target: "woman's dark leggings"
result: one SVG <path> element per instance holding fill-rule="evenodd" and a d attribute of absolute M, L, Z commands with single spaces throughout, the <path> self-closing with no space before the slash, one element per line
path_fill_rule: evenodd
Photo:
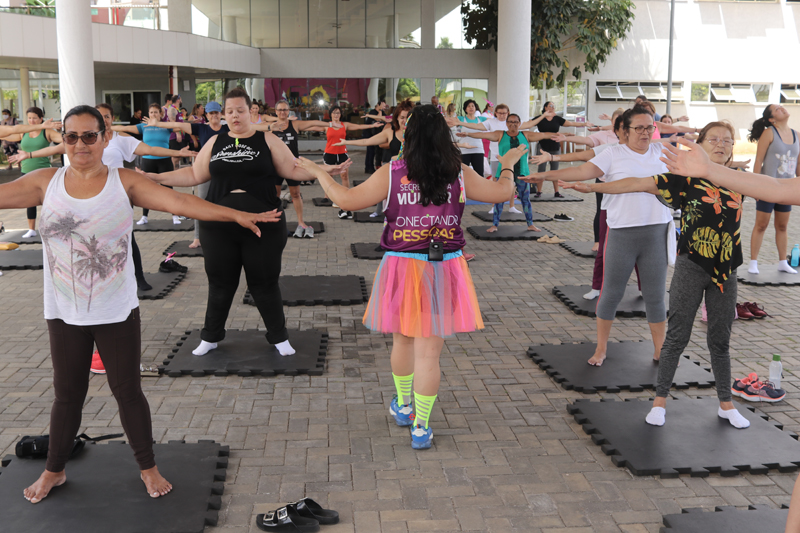
<path fill-rule="evenodd" d="M 466 154 L 462 153 L 461 156 L 463 164 L 467 166 L 471 166 L 475 172 L 479 174 L 479 176 L 484 177 L 484 153 L 470 153 Z"/>
<path fill-rule="evenodd" d="M 201 339 L 208 342 L 219 342 L 225 338 L 225 325 L 240 279 L 243 267 L 248 287 L 267 329 L 266 338 L 271 345 L 288 340 L 288 335 L 279 283 L 282 253 L 288 238 L 285 217 L 283 212 L 279 223 L 258 223 L 261 234 L 260 238 L 250 230 L 230 222 L 200 222 L 200 239 L 203 244 L 205 267 L 209 283 L 209 292 L 205 322 L 201 334 Z M 246 193 L 230 193 L 220 201 L 220 205 L 247 212 L 264 212 L 271 208 Z"/>
<path fill-rule="evenodd" d="M 144 277 L 141 254 L 138 246 L 136 242 L 135 237 L 133 232 L 131 232 L 132 257 L 134 265 L 135 278 L 138 280 L 143 280 Z"/>
<path fill-rule="evenodd" d="M 88 388 L 93 349 L 95 344 L 106 369 L 109 386 L 118 404 L 120 420 L 140 469 L 145 470 L 155 466 L 150 409 L 141 387 L 140 361 L 141 357 L 141 337 L 139 308 L 135 308 L 126 320 L 118 323 L 88 326 L 70 325 L 59 319 L 47 320 L 54 376 L 55 398 L 51 412 L 49 448 L 45 469 L 51 472 L 62 472 L 68 460 L 81 425 L 82 411 Z"/>
<path fill-rule="evenodd" d="M 169 172 L 174 170 L 174 166 L 170 157 L 158 159 L 150 159 L 142 158 L 142 171 L 158 174 Z M 143 216 L 149 216 L 149 209 L 143 207 Z M 165 187 L 172 188 L 168 186 L 164 185 Z"/>
<path fill-rule="evenodd" d="M 595 193 L 596 201 L 596 211 L 593 222 L 594 242 L 599 244 L 600 240 L 600 214 L 603 195 L 602 193 Z M 596 179 L 594 183 L 601 183 L 600 179 Z"/>

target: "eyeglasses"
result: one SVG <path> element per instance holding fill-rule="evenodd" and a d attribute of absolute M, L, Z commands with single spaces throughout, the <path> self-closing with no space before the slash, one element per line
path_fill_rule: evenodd
<path fill-rule="evenodd" d="M 509 113 L 506 111 L 496 111 L 495 115 L 506 115 Z"/>
<path fill-rule="evenodd" d="M 287 108 L 285 109 L 276 109 L 276 112 L 289 112 L 289 109 Z"/>
<path fill-rule="evenodd" d="M 62 137 L 65 143 L 69 145 L 76 145 L 79 139 L 86 145 L 92 145 L 97 142 L 98 136 L 103 132 L 87 132 L 80 135 L 73 133 L 64 133 Z"/>
<path fill-rule="evenodd" d="M 520 125 L 520 122 L 516 121 L 506 121 L 506 124 L 509 125 Z"/>
<path fill-rule="evenodd" d="M 711 138 L 706 138 L 705 140 L 710 144 L 715 145 L 717 145 L 721 144 L 726 147 L 734 146 L 733 145 L 735 140 L 731 139 Z"/>
<path fill-rule="evenodd" d="M 648 134 L 652 134 L 655 130 L 655 126 L 650 125 L 652 126 L 644 126 L 628 127 L 629 130 L 634 130 L 636 133 L 640 135 L 645 132 Z"/>

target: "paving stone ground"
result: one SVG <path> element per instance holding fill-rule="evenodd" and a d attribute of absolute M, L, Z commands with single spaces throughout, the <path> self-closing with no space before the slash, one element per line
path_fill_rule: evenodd
<path fill-rule="evenodd" d="M 470 265 L 487 328 L 447 340 L 441 359 L 442 385 L 433 413 L 434 447 L 426 451 L 411 450 L 408 428 L 397 428 L 386 410 L 394 392 L 389 365 L 390 337 L 369 333 L 360 322 L 366 306 L 286 307 L 289 328 L 326 330 L 330 336 L 326 373 L 322 376 L 143 378 L 157 441 L 214 439 L 232 448 L 219 524 L 207 531 L 218 533 L 256 532 L 255 515 L 306 495 L 341 513 L 341 524 L 324 528 L 328 532 L 486 531 L 491 532 L 659 532 L 662 514 L 679 513 L 682 508 L 788 504 L 796 473 L 672 479 L 633 476 L 610 461 L 566 412 L 566 404 L 576 399 L 648 398 L 653 392 L 585 395 L 563 390 L 524 354 L 531 344 L 594 341 L 594 320 L 573 314 L 549 292 L 554 285 L 589 283 L 593 261 L 574 256 L 560 246 L 526 242 L 487 242 L 467 237 L 467 250 L 478 255 Z M 21 435 L 47 433 L 53 392 L 47 330 L 42 315 L 42 271 L 7 271 L 0 278 L 0 451 L 8 455 Z M 765 321 L 735 322 L 731 344 L 735 377 L 754 371 L 766 376 L 770 354 L 782 353 L 788 400 L 761 408 L 793 432 L 800 432 L 796 333 L 800 315 L 800 287 L 759 288 L 739 285 L 739 301 L 759 301 L 773 316 Z M 306 219 L 325 222 L 326 232 L 311 240 L 289 239 L 283 258 L 283 274 L 364 275 L 370 288 L 378 262 L 353 259 L 349 243 L 378 241 L 382 226 L 337 219 L 335 209 L 314 207 L 310 199 L 323 195 L 318 185 L 303 188 Z M 142 301 L 143 363 L 161 363 L 185 331 L 202 326 L 207 294 L 202 258 L 180 258 L 190 268 L 186 279 L 164 300 Z M 95 435 L 121 431 L 118 411 L 104 376 L 92 375 L 81 430 Z M 588 196 L 583 203 L 536 203 L 535 210 L 550 216 L 565 211 L 575 222 L 542 224 L 565 239 L 591 240 L 595 200 Z M 146 270 L 161 261 L 163 250 L 183 233 L 137 233 Z M 233 329 L 264 328 L 255 307 L 243 304 L 244 277 L 227 322 Z M 649 339 L 645 319 L 617 319 L 611 341 Z M 687 354 L 710 365 L 704 338 L 706 327 L 698 318 Z M 743 225 L 745 257 L 749 257 L 749 238 L 754 219 L 755 202 L 748 200 Z M 0 218 L 9 229 L 24 228 L 24 210 L 0 211 Z M 762 263 L 778 260 L 770 229 L 761 256 Z M 676 398 L 714 395 L 713 389 L 672 391 Z M 363 178 L 363 156 L 356 152 L 351 178 Z M 790 244 L 800 241 L 797 222 L 790 224 Z M 468 214 L 464 226 L 480 224 Z M 489 206 L 467 206 L 468 212 Z"/>

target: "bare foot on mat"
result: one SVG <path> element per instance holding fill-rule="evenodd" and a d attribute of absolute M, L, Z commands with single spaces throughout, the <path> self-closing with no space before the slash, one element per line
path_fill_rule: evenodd
<path fill-rule="evenodd" d="M 171 491 L 173 487 L 159 472 L 157 466 L 153 466 L 155 467 L 141 471 L 141 477 L 146 486 L 148 495 L 153 498 L 157 498 L 165 495 Z"/>
<path fill-rule="evenodd" d="M 53 488 L 62 485 L 66 482 L 66 475 L 64 471 L 56 473 L 45 470 L 40 476 L 37 481 L 23 491 L 24 497 L 33 504 L 38 503 L 46 497 Z"/>

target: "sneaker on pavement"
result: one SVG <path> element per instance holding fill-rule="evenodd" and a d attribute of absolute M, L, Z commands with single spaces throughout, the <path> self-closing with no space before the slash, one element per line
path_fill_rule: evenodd
<path fill-rule="evenodd" d="M 369 215 L 371 217 L 369 218 L 374 218 L 380 215 L 379 214 L 378 212 L 374 212 Z"/>
<path fill-rule="evenodd" d="M 564 196 L 559 192 L 555 192 L 554 195 L 555 198 L 564 198 Z"/>
<path fill-rule="evenodd" d="M 542 194 L 541 192 L 537 192 L 533 194 L 534 198 L 541 198 L 541 194 Z"/>
<path fill-rule="evenodd" d="M 169 260 L 162 261 L 159 265 L 159 272 L 165 273 L 174 272 L 180 272 L 185 273 L 188 271 L 188 267 L 181 265 L 173 259 L 167 259 Z"/>
<path fill-rule="evenodd" d="M 769 381 L 763 382 L 759 381 L 752 383 L 746 388 L 741 397 L 752 402 L 764 402 L 773 403 L 783 400 L 786 394 L 783 389 L 775 389 L 773 384 Z"/>
<path fill-rule="evenodd" d="M 757 373 L 753 372 L 746 377 L 742 379 L 735 379 L 733 384 L 731 388 L 731 394 L 741 398 L 745 398 L 744 393 L 748 386 L 758 381 L 758 377 Z"/>
<path fill-rule="evenodd" d="M 521 211 L 515 207 L 511 207 L 509 210 L 510 213 L 518 214 L 522 214 L 522 211 Z"/>
<path fill-rule="evenodd" d="M 760 319 L 765 317 L 770 316 L 764 309 L 764 308 L 755 302 L 746 302 L 742 305 L 747 308 L 750 313 L 754 315 L 755 318 Z"/>
<path fill-rule="evenodd" d="M 464 253 L 462 254 L 466 262 L 469 262 L 475 259 L 476 255 L 474 254 L 466 253 Z"/>
<path fill-rule="evenodd" d="M 492 207 L 488 212 L 488 214 L 493 214 L 494 212 L 494 207 Z"/>
<path fill-rule="evenodd" d="M 304 230 L 304 238 L 314 238 L 314 230 L 312 226 L 307 226 Z"/>
<path fill-rule="evenodd" d="M 553 219 L 556 221 L 572 221 L 575 219 L 567 215 L 562 213 L 554 216 Z"/>
<path fill-rule="evenodd" d="M 181 223 L 182 222 L 180 217 L 175 215 L 174 214 L 172 218 L 174 226 L 175 225 L 180 225 Z"/>
<path fill-rule="evenodd" d="M 140 220 L 135 223 L 138 225 L 144 225 L 148 223 L 148 217 L 146 216 L 142 216 Z"/>
<path fill-rule="evenodd" d="M 751 320 L 755 318 L 755 317 L 744 304 L 738 304 L 737 302 L 736 307 L 737 318 L 744 320 Z"/>
<path fill-rule="evenodd" d="M 27 232 L 22 235 L 22 238 L 25 239 L 35 237 L 37 236 L 37 234 L 36 230 L 30 229 Z"/>
<path fill-rule="evenodd" d="M 305 230 L 302 226 L 298 225 L 294 233 L 293 234 L 293 238 L 303 238 L 304 236 Z"/>
<path fill-rule="evenodd" d="M 97 350 L 95 350 L 92 356 L 92 361 L 90 371 L 95 374 L 107 374 L 105 369 L 102 361 Z"/>
<path fill-rule="evenodd" d="M 339 219 L 346 219 L 347 217 L 347 212 L 341 209 L 340 209 L 337 215 Z"/>
<path fill-rule="evenodd" d="M 390 404 L 390 413 L 394 418 L 397 425 L 403 427 L 412 425 L 414 420 L 414 415 L 412 407 L 409 405 L 399 405 L 397 401 L 397 397 L 395 394 Z"/>
<path fill-rule="evenodd" d="M 430 427 L 427 429 L 417 425 L 412 431 L 412 449 L 428 449 L 432 446 L 433 433 Z"/>

